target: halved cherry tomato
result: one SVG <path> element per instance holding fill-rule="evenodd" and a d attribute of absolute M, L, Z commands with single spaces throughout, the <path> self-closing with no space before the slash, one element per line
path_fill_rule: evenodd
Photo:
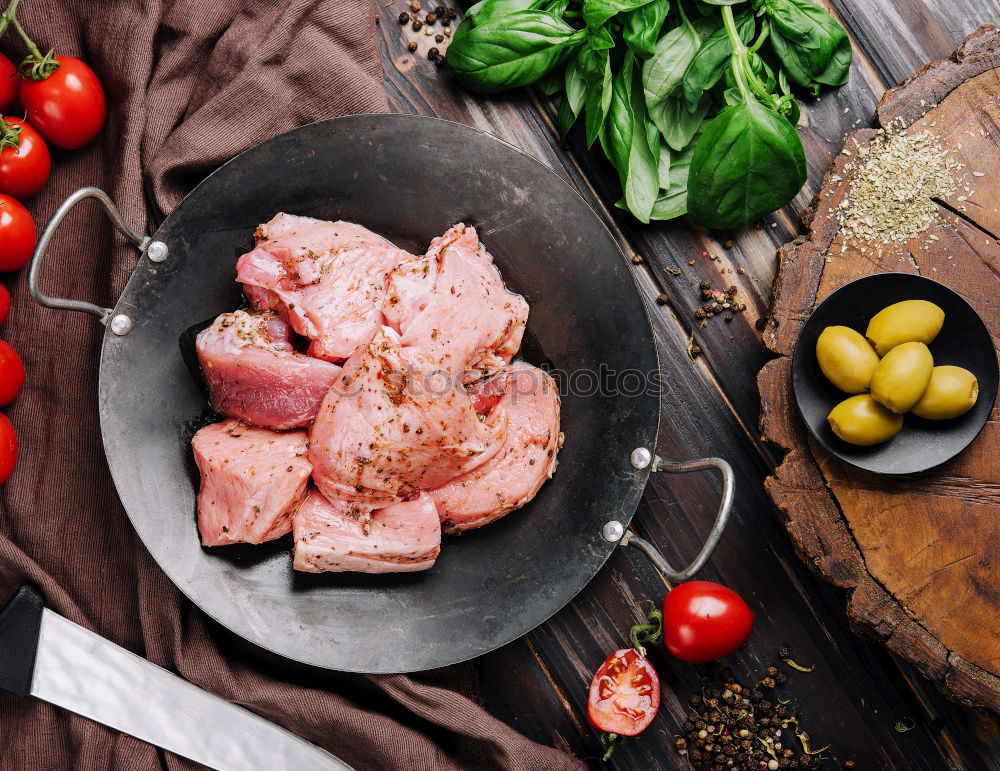
<path fill-rule="evenodd" d="M 0 191 L 21 200 L 32 197 L 42 189 L 49 176 L 51 165 L 49 150 L 37 131 L 25 121 L 15 117 L 4 117 L 3 122 L 7 128 L 0 127 Z"/>
<path fill-rule="evenodd" d="M 671 654 L 684 661 L 692 663 L 703 663 L 717 660 L 733 653 L 744 645 L 751 632 L 754 615 L 742 598 L 735 591 L 716 583 L 705 581 L 690 581 L 679 585 L 668 593 L 663 604 L 663 627 L 664 643 Z"/>
<path fill-rule="evenodd" d="M 588 717 L 592 725 L 599 730 L 620 736 L 634 736 L 643 731 L 654 718 L 658 710 L 660 698 L 660 685 L 656 671 L 645 657 L 633 648 L 617 650 L 607 658 L 595 674 L 590 687 L 588 702 Z"/>
<path fill-rule="evenodd" d="M 103 88 L 95 73 L 82 61 L 74 57 L 57 55 L 58 69 L 43 80 L 23 79 L 19 91 L 20 101 L 26 112 L 27 119 L 50 144 L 65 149 L 77 149 L 96 137 L 103 125 L 106 117 L 106 101 Z"/>
<path fill-rule="evenodd" d="M 15 350 L 5 341 L 0 340 L 0 406 L 5 406 L 11 403 L 18 395 L 25 381 L 25 371 L 20 358 Z"/>
<path fill-rule="evenodd" d="M 19 84 L 19 79 L 16 67 L 11 60 L 2 54 L 0 54 L 0 112 L 7 111 L 14 103 L 17 96 Z"/>
<path fill-rule="evenodd" d="M 0 194 L 0 271 L 10 271 L 17 270 L 24 266 L 30 259 L 36 244 L 36 230 L 30 214 L 24 206 L 9 195 Z"/>
<path fill-rule="evenodd" d="M 9 315 L 11 304 L 11 299 L 8 291 L 5 285 L 0 284 L 0 325 L 5 322 Z"/>
<path fill-rule="evenodd" d="M 0 485 L 7 480 L 15 467 L 18 449 L 18 445 L 16 435 L 12 425 L 6 416 L 0 413 Z"/>

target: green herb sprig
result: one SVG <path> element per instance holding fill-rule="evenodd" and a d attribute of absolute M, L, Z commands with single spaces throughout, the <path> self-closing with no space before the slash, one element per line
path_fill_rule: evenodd
<path fill-rule="evenodd" d="M 800 114 L 793 87 L 818 94 L 822 87 L 846 84 L 852 59 L 850 41 L 840 24 L 811 0 L 482 0 L 469 8 L 445 56 L 448 68 L 465 88 L 487 94 L 534 84 L 548 95 L 562 94 L 557 123 L 563 137 L 582 118 L 588 148 L 597 142 L 618 173 L 624 197 L 617 203 L 643 222 L 671 219 L 686 214 L 696 223 L 714 228 L 733 228 L 748 224 L 788 203 L 806 182 L 806 158 L 795 126 Z"/>

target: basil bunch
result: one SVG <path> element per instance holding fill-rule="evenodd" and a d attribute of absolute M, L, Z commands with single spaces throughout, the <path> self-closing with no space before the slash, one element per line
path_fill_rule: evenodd
<path fill-rule="evenodd" d="M 805 157 L 795 126 L 800 114 L 792 86 L 818 93 L 822 86 L 840 86 L 848 80 L 852 53 L 846 33 L 828 13 L 810 0 L 482 0 L 469 8 L 446 54 L 446 64 L 459 82 L 471 90 L 489 94 L 533 83 L 546 94 L 562 93 L 557 123 L 563 137 L 582 117 L 588 148 L 597 142 L 618 173 L 624 196 L 618 204 L 644 222 L 676 218 L 686 213 L 698 224 L 716 228 L 738 228 L 788 203 L 807 179 Z"/>

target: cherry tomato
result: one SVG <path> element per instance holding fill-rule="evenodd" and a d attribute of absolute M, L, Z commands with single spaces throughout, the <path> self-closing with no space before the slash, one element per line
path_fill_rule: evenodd
<path fill-rule="evenodd" d="M 599 730 L 621 736 L 634 736 L 645 730 L 658 712 L 660 697 L 660 685 L 656 671 L 645 657 L 633 648 L 617 650 L 607 658 L 595 674 L 590 687 L 588 701 L 588 717 L 592 725 Z"/>
<path fill-rule="evenodd" d="M 0 54 L 0 112 L 8 110 L 14 104 L 18 92 L 19 80 L 16 67 L 11 60 L 2 54 Z"/>
<path fill-rule="evenodd" d="M 11 301 L 9 293 L 5 285 L 0 284 L 0 325 L 5 322 L 9 315 L 11 305 Z"/>
<path fill-rule="evenodd" d="M 23 78 L 19 92 L 19 98 L 26 112 L 28 120 L 49 143 L 64 149 L 77 149 L 96 137 L 103 125 L 106 117 L 106 102 L 103 87 L 94 72 L 82 61 L 73 57 L 56 55 L 60 67 L 45 79 L 38 81 Z"/>
<path fill-rule="evenodd" d="M 12 472 L 15 466 L 18 449 L 17 439 L 12 425 L 6 416 L 0 413 L 0 484 L 6 481 Z"/>
<path fill-rule="evenodd" d="M 16 134 L 15 145 L 4 146 L 0 151 L 0 191 L 21 200 L 32 197 L 42 189 L 49 176 L 51 165 L 50 155 L 47 146 L 35 129 L 24 121 L 14 117 L 6 117 L 2 119 Z"/>
<path fill-rule="evenodd" d="M 24 367 L 16 351 L 5 341 L 0 340 L 0 406 L 5 406 L 9 404 L 16 398 L 24 383 L 25 377 Z"/>
<path fill-rule="evenodd" d="M 36 233 L 34 223 L 27 209 L 20 203 L 9 195 L 0 194 L 0 271 L 12 271 L 22 268 L 30 259 L 36 243 Z"/>
<path fill-rule="evenodd" d="M 731 654 L 743 646 L 751 632 L 754 614 L 738 594 L 725 586 L 705 581 L 690 581 L 679 585 L 668 593 L 663 604 L 663 628 L 665 645 L 671 654 L 686 662 L 699 663 L 714 661 Z"/>

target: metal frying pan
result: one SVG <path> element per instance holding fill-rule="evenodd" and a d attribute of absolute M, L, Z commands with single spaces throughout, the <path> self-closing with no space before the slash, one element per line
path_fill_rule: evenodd
<path fill-rule="evenodd" d="M 593 577 L 619 542 L 640 545 L 670 577 L 685 579 L 703 565 L 722 532 L 732 499 L 732 472 L 724 461 L 714 459 L 667 465 L 653 456 L 658 428 L 658 394 L 648 387 L 635 394 L 635 379 L 618 377 L 618 391 L 594 387 L 593 375 L 657 371 L 657 355 L 643 303 L 617 243 L 596 214 L 570 186 L 536 160 L 488 134 L 452 122 L 405 115 L 365 115 L 340 118 L 304 126 L 251 148 L 220 168 L 193 190 L 149 238 L 128 227 L 104 192 L 91 188 L 76 191 L 56 212 L 39 240 L 29 274 L 30 291 L 42 306 L 93 313 L 107 326 L 100 363 L 99 407 L 105 452 L 120 498 L 141 539 L 170 579 L 207 614 L 256 645 L 300 662 L 338 670 L 377 673 L 409 672 L 443 666 L 484 654 L 530 631 L 568 603 Z M 293 572 L 289 539 L 258 546 L 201 547 L 195 526 L 197 479 L 189 439 L 210 413 L 205 399 L 185 365 L 177 340 L 191 326 L 243 304 L 234 276 L 236 256 L 249 248 L 254 227 L 281 211 L 327 219 L 356 221 L 417 254 L 456 221 L 475 225 L 511 288 L 527 297 L 531 309 L 522 357 L 557 371 L 563 393 L 562 424 L 566 439 L 556 474 L 526 508 L 480 530 L 446 540 L 435 568 L 419 575 L 302 574 Z M 137 268 L 114 309 L 45 296 L 39 285 L 41 264 L 52 235 L 70 208 L 85 198 L 97 198 L 121 232 L 142 251 Z M 651 470 L 683 471 L 715 467 L 724 473 L 723 500 L 715 527 L 699 557 L 684 571 L 673 571 L 651 545 L 626 532 Z"/>

